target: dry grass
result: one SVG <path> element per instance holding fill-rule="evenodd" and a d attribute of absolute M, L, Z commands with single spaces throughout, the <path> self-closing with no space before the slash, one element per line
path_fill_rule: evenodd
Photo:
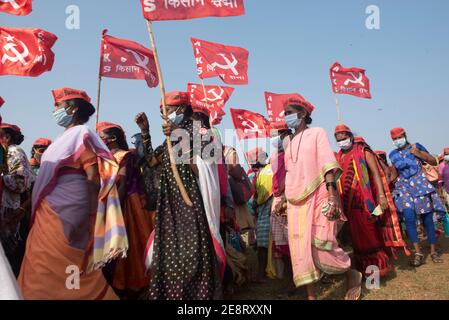
<path fill-rule="evenodd" d="M 441 246 L 444 252 L 442 256 L 444 263 L 440 264 L 434 264 L 428 254 L 429 252 L 424 243 L 424 252 L 426 256 L 426 263 L 418 268 L 412 268 L 409 264 L 409 258 L 402 252 L 398 253 L 398 259 L 394 264 L 394 270 L 385 278 L 381 282 L 381 288 L 377 290 L 369 290 L 363 287 L 362 299 L 369 300 L 449 300 L 449 239 L 447 238 L 441 240 Z M 298 289 L 294 296 L 288 296 L 286 292 L 290 282 L 290 278 L 282 280 L 269 280 L 263 284 L 249 284 L 237 289 L 233 299 L 240 300 L 246 299 L 251 300 L 302 300 L 306 298 L 305 289 Z M 322 300 L 338 300 L 343 299 L 345 292 L 345 286 L 344 275 L 330 278 L 331 283 L 325 284 L 320 282 L 317 286 L 318 299 Z"/>

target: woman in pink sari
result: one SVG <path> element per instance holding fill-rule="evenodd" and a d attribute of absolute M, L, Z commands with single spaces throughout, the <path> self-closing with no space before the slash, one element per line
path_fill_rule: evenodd
<path fill-rule="evenodd" d="M 43 155 L 39 175 L 33 190 L 32 202 L 32 226 L 27 240 L 25 256 L 18 281 L 25 299 L 88 300 L 117 299 L 112 289 L 107 283 L 100 269 L 111 260 L 124 255 L 129 247 L 116 185 L 119 166 L 99 136 L 85 125 L 95 110 L 85 92 L 73 89 L 65 88 L 53 91 L 55 106 L 53 116 L 58 125 L 65 128 L 64 132 L 54 141 Z"/>
<path fill-rule="evenodd" d="M 337 230 L 337 222 L 346 220 L 342 214 L 337 188 L 336 181 L 341 171 L 330 145 L 326 132 L 320 128 L 308 128 L 312 121 L 311 117 L 314 107 L 303 98 L 288 99 L 285 104 L 285 111 L 287 126 L 295 131 L 291 141 L 285 150 L 285 162 L 286 170 L 285 193 L 288 203 L 287 207 L 289 244 L 293 270 L 294 282 L 297 287 L 306 286 L 308 297 L 311 301 L 316 299 L 313 283 L 319 281 L 323 273 L 330 274 L 347 274 L 348 289 L 345 299 L 350 300 L 360 299 L 362 274 L 357 271 L 350 269 L 351 263 L 349 256 L 338 246 L 336 238 Z"/>

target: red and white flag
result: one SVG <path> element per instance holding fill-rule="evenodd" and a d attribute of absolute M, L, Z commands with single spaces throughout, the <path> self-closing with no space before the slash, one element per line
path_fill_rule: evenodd
<path fill-rule="evenodd" d="M 107 35 L 107 30 L 104 29 L 101 47 L 100 75 L 104 77 L 127 79 L 132 79 L 145 80 L 150 88 L 157 86 L 159 82 L 154 55 L 152 51 L 135 42 L 117 38 Z"/>
<path fill-rule="evenodd" d="M 371 99 L 370 86 L 369 80 L 365 74 L 365 69 L 357 68 L 356 67 L 350 68 L 345 68 L 341 66 L 337 61 L 330 69 L 330 74 L 332 85 L 333 92 L 336 94 L 347 94 L 355 96 L 362 98 Z"/>
<path fill-rule="evenodd" d="M 220 109 L 224 107 L 227 101 L 228 101 L 234 90 L 234 88 L 225 86 L 207 85 L 203 88 L 202 84 L 197 84 L 189 83 L 187 89 L 189 93 L 191 106 L 212 109 Z"/>
<path fill-rule="evenodd" d="M 3 106 L 5 102 L 3 98 L 1 96 L 0 99 L 0 107 L 2 107 Z"/>
<path fill-rule="evenodd" d="M 223 116 L 227 115 L 226 114 L 223 110 L 222 108 L 211 108 L 210 110 L 209 117 L 212 125 L 218 125 L 221 123 Z"/>
<path fill-rule="evenodd" d="M 54 54 L 51 49 L 58 38 L 53 34 L 44 30 L 35 28 L 14 28 L 0 27 L 0 75 L 12 75 L 36 77 L 43 73 L 52 69 L 54 61 Z"/>
<path fill-rule="evenodd" d="M 235 129 L 236 129 L 237 135 L 240 140 L 244 139 L 261 138 L 266 138 L 270 137 L 270 124 L 263 115 L 246 110 L 242 109 L 234 109 L 230 108 L 231 115 Z"/>
<path fill-rule="evenodd" d="M 239 47 L 220 44 L 191 38 L 192 43 L 197 66 L 197 70 L 198 74 L 201 79 L 213 77 L 220 77 L 224 83 L 238 85 L 243 85 L 248 84 L 248 61 L 249 53 L 246 49 Z"/>
<path fill-rule="evenodd" d="M 4 12 L 15 15 L 20 16 L 25 16 L 31 13 L 32 9 L 32 0 L 0 0 L 0 12 Z"/>
<path fill-rule="evenodd" d="M 239 16 L 243 15 L 245 12 L 243 0 L 141 0 L 144 17 L 150 21 L 167 20 L 183 20 L 207 17 L 216 17 Z"/>
<path fill-rule="evenodd" d="M 271 124 L 271 127 L 277 127 L 282 126 L 286 124 L 285 117 L 284 105 L 287 100 L 291 98 L 297 98 L 301 100 L 305 100 L 301 95 L 296 93 L 286 94 L 277 94 L 269 92 L 265 92 L 265 96 L 266 104 L 268 115 L 268 119 Z"/>

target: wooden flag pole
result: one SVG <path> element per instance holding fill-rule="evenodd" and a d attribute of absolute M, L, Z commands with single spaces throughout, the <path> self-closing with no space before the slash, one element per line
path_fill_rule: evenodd
<path fill-rule="evenodd" d="M 206 106 L 209 111 L 209 106 L 208 102 L 206 89 L 204 81 L 204 79 L 200 78 L 201 79 L 202 89 L 203 87 L 203 92 L 205 99 Z M 209 123 L 211 130 L 213 127 L 213 126 L 210 116 L 209 117 Z"/>
<path fill-rule="evenodd" d="M 340 105 L 339 100 L 336 94 L 335 96 L 336 106 L 337 114 L 337 118 L 340 125 L 342 122 L 342 118 Z"/>
<path fill-rule="evenodd" d="M 151 22 L 147 19 L 145 19 L 154 55 L 159 79 L 159 85 L 161 94 L 162 106 L 163 115 L 167 116 L 167 113 L 165 97 L 165 88 L 161 69 L 158 55 L 155 41 L 153 33 L 152 28 Z M 173 153 L 172 143 L 169 136 L 167 138 L 167 144 L 170 160 L 171 168 L 178 187 L 180 191 L 182 197 L 184 201 L 188 206 L 192 207 L 193 205 L 185 188 L 181 179 L 176 165 L 174 160 Z"/>
<path fill-rule="evenodd" d="M 98 125 L 99 121 L 100 110 L 100 106 L 101 90 L 101 86 L 102 78 L 100 73 L 99 75 L 98 82 L 97 99 L 97 108 L 96 113 L 97 111 L 96 118 L 96 125 Z"/>

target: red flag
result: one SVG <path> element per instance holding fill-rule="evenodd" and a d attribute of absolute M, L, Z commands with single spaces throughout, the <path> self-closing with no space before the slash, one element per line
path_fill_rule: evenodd
<path fill-rule="evenodd" d="M 152 51 L 135 42 L 127 40 L 112 37 L 107 35 L 107 30 L 103 30 L 103 35 L 101 49 L 100 75 L 104 77 L 128 79 L 133 79 L 146 80 L 147 84 L 150 88 L 157 86 L 159 82 L 157 72 L 154 56 Z"/>
<path fill-rule="evenodd" d="M 197 84 L 189 83 L 187 90 L 190 96 L 190 102 L 193 107 L 196 107 L 212 109 L 220 109 L 224 107 L 227 101 L 228 101 L 234 90 L 234 88 L 230 87 L 210 85 L 205 86 L 206 96 L 205 96 L 203 87 L 201 84 Z"/>
<path fill-rule="evenodd" d="M 220 77 L 224 83 L 230 84 L 241 85 L 248 84 L 248 61 L 249 53 L 246 49 L 239 47 L 225 45 L 191 38 L 199 76 L 201 79 L 213 77 Z"/>
<path fill-rule="evenodd" d="M 14 28 L 0 27 L 0 75 L 8 75 L 29 76 L 36 77 L 47 71 L 52 69 L 54 61 L 54 54 L 51 49 L 57 39 L 55 35 L 42 29 L 30 28 Z"/>
<path fill-rule="evenodd" d="M 32 0 L 0 0 L 0 12 L 4 12 L 15 15 L 21 16 L 25 16 L 31 13 L 32 9 Z"/>
<path fill-rule="evenodd" d="M 143 13 L 145 18 L 151 21 L 164 20 L 182 20 L 206 17 L 242 16 L 245 12 L 243 0 L 141 0 L 141 4 L 143 9 Z"/>
<path fill-rule="evenodd" d="M 341 66 L 337 61 L 330 69 L 330 74 L 332 85 L 333 92 L 337 94 L 347 94 L 363 98 L 371 99 L 370 87 L 370 83 L 368 79 L 365 74 L 365 70 L 360 68 L 345 68 Z"/>
<path fill-rule="evenodd" d="M 219 125 L 221 122 L 224 115 L 226 115 L 222 108 L 211 108 L 210 110 L 209 117 L 212 125 Z"/>
<path fill-rule="evenodd" d="M 231 116 L 239 139 L 264 138 L 270 137 L 270 125 L 263 115 L 246 110 L 242 109 L 234 109 L 230 108 Z"/>
<path fill-rule="evenodd" d="M 286 124 L 285 119 L 284 103 L 291 98 L 297 98 L 301 100 L 305 100 L 301 95 L 296 93 L 286 94 L 277 94 L 269 92 L 265 92 L 265 96 L 266 104 L 268 115 L 268 119 L 272 127 L 282 126 Z"/>
<path fill-rule="evenodd" d="M 3 106 L 5 102 L 3 98 L 1 96 L 0 99 L 0 107 L 2 107 Z"/>

